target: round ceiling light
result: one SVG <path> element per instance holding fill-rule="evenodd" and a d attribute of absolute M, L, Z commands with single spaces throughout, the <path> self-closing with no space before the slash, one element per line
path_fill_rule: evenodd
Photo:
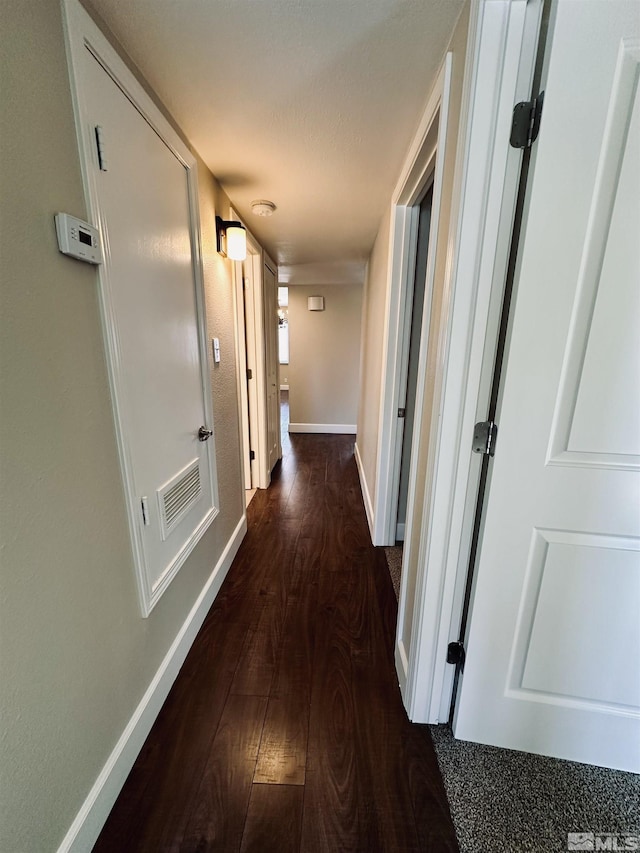
<path fill-rule="evenodd" d="M 251 202 L 251 209 L 253 214 L 259 216 L 267 217 L 272 215 L 276 209 L 276 205 L 272 202 L 268 200 L 260 199 L 262 200 L 255 200 Z"/>

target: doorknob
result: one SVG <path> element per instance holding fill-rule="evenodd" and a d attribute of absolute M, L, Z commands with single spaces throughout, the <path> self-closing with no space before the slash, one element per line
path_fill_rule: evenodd
<path fill-rule="evenodd" d="M 198 431 L 198 435 L 199 441 L 203 442 L 207 440 L 212 436 L 213 432 L 212 430 L 205 427 L 206 426 L 201 426 Z"/>

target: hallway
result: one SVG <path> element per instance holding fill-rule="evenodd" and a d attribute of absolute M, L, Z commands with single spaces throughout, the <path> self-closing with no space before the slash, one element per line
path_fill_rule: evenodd
<path fill-rule="evenodd" d="M 271 488 L 257 493 L 248 508 L 248 534 L 94 849 L 100 853 L 119 851 L 245 851 L 366 852 L 451 851 L 458 850 L 428 728 L 409 724 L 403 709 L 392 658 L 396 604 L 382 549 L 372 548 L 364 513 L 350 436 L 290 435 L 283 429 L 283 458 L 274 470 Z"/>

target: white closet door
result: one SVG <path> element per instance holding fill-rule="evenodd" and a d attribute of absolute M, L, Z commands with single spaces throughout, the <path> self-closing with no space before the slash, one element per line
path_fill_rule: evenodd
<path fill-rule="evenodd" d="M 105 250 L 103 277 L 107 324 L 113 348 L 116 402 L 122 450 L 129 481 L 131 520 L 139 550 L 143 610 L 149 611 L 215 515 L 213 440 L 199 441 L 199 428 L 212 429 L 208 421 L 198 315 L 196 266 L 187 167 L 110 76 L 89 50 L 85 50 L 82 82 L 88 132 L 99 126 L 104 159 L 94 156 L 93 168 Z"/>
<path fill-rule="evenodd" d="M 530 174 L 529 201 L 520 248 L 514 321 L 471 614 L 466 661 L 454 727 L 455 737 L 626 770 L 640 771 L 640 225 L 640 19 L 638 3 L 614 0 L 604 3 L 560 0 L 552 38 L 542 122 Z"/>

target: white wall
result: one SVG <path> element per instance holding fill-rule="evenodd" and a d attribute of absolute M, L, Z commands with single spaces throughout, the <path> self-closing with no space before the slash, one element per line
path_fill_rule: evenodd
<path fill-rule="evenodd" d="M 0 509 L 2 524 L 0 619 L 0 718 L 0 849 L 7 853 L 56 851 L 205 584 L 243 514 L 232 310 L 231 264 L 215 253 L 214 213 L 229 217 L 229 203 L 202 162 L 199 167 L 208 332 L 220 338 L 224 358 L 211 374 L 221 512 L 147 620 L 140 615 L 113 422 L 98 306 L 96 270 L 58 254 L 53 219 L 56 210 L 86 216 L 73 118 L 59 0 L 4 0 L 2 7 L 2 102 L 0 226 L 2 269 L 0 442 L 2 450 Z"/>
<path fill-rule="evenodd" d="M 289 286 L 290 361 L 288 368 L 291 431 L 330 431 L 328 427 L 344 427 L 339 431 L 355 432 L 359 392 L 360 334 L 363 287 L 358 284 L 320 286 Z M 309 311 L 307 305 L 308 296 L 323 296 L 325 300 L 325 311 Z"/>

